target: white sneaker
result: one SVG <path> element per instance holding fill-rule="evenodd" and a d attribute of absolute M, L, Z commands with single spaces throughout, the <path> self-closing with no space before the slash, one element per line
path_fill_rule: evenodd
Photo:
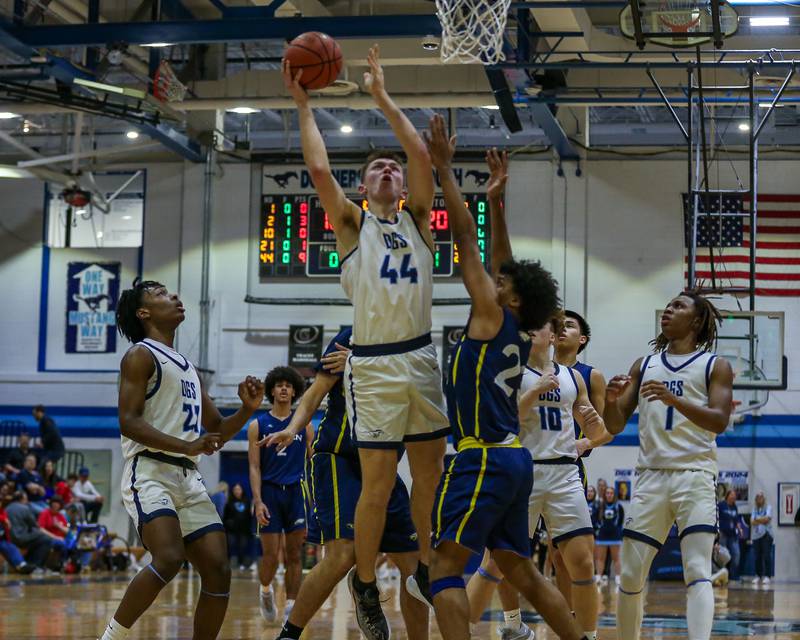
<path fill-rule="evenodd" d="M 769 585 L 771 582 L 770 578 L 767 576 L 766 576 L 762 578 L 762 584 L 765 585 Z"/>
<path fill-rule="evenodd" d="M 618 588 L 620 584 L 620 576 L 618 575 L 617 574 L 614 578 L 615 584 Z"/>
<path fill-rule="evenodd" d="M 515 629 L 505 627 L 498 629 L 498 633 L 500 636 L 501 640 L 534 640 L 534 631 L 523 622 L 520 622 L 519 628 Z"/>
<path fill-rule="evenodd" d="M 277 609 L 275 601 L 274 592 L 272 586 L 270 586 L 268 592 L 260 589 L 259 598 L 259 609 L 263 619 L 268 622 L 274 622 L 277 617 Z"/>
<path fill-rule="evenodd" d="M 607 575 L 602 575 L 601 578 L 601 584 L 603 585 L 607 585 L 609 581 Z"/>

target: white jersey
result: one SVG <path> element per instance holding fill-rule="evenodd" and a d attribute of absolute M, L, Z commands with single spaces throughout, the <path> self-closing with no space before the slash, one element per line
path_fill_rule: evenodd
<path fill-rule="evenodd" d="M 148 381 L 143 415 L 143 419 L 156 429 L 170 436 L 187 441 L 193 441 L 199 437 L 202 422 L 201 417 L 202 403 L 200 381 L 193 365 L 182 355 L 168 346 L 149 338 L 136 344 L 148 349 L 155 360 L 155 370 Z M 133 458 L 136 454 L 146 450 L 158 451 L 121 435 L 122 452 L 125 459 Z M 175 452 L 162 452 L 175 457 Z M 200 456 L 192 457 L 196 464 Z"/>
<path fill-rule="evenodd" d="M 705 470 L 717 475 L 715 434 L 697 426 L 677 410 L 658 401 L 649 402 L 640 395 L 638 405 L 640 446 L 637 466 L 641 469 Z M 669 355 L 664 352 L 644 358 L 642 363 L 641 384 L 653 380 L 663 382 L 674 394 L 698 406 L 708 406 L 708 386 L 716 355 L 708 352 L 696 352 L 684 355 Z"/>
<path fill-rule="evenodd" d="M 375 345 L 407 341 L 431 333 L 433 254 L 423 238 L 410 212 L 404 209 L 398 212 L 396 222 L 382 221 L 369 211 L 363 212 L 357 247 L 341 261 L 341 283 L 354 308 L 353 334 L 352 339 L 354 345 Z"/>
<path fill-rule="evenodd" d="M 527 416 L 520 418 L 520 436 L 522 445 L 529 450 L 534 460 L 549 460 L 562 458 L 577 459 L 573 413 L 573 408 L 579 393 L 575 372 L 571 368 L 553 363 L 554 371 L 559 383 L 559 387 L 542 394 Z M 535 386 L 543 373 L 527 366 L 524 370 L 520 390 L 520 396 Z"/>

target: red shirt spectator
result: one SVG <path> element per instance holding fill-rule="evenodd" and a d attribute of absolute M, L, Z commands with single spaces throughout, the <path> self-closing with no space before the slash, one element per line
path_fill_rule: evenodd
<path fill-rule="evenodd" d="M 67 482 L 60 481 L 55 484 L 54 494 L 60 497 L 63 501 L 65 505 L 69 505 L 74 502 L 74 497 L 71 489 Z"/>
<path fill-rule="evenodd" d="M 38 519 L 38 524 L 40 528 L 52 536 L 63 539 L 68 529 L 68 523 L 65 517 L 60 511 L 62 505 L 59 500 L 54 498 L 50 503 L 50 508 L 40 513 Z"/>

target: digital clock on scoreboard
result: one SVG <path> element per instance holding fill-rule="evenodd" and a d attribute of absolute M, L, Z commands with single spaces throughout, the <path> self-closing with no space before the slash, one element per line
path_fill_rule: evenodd
<path fill-rule="evenodd" d="M 259 228 L 259 279 L 263 281 L 276 279 L 306 277 L 336 277 L 340 272 L 340 257 L 336 250 L 335 237 L 327 215 L 321 206 L 318 197 L 313 195 L 281 195 L 263 196 Z M 448 212 L 445 208 L 443 196 L 436 196 L 430 216 L 430 226 L 435 244 L 434 265 L 434 277 L 448 277 L 460 275 L 458 249 L 453 241 Z M 490 228 L 488 205 L 485 194 L 479 193 L 464 194 L 465 202 L 476 222 L 479 248 L 485 265 L 489 257 Z M 349 196 L 358 207 L 366 208 L 366 201 L 358 196 Z"/>

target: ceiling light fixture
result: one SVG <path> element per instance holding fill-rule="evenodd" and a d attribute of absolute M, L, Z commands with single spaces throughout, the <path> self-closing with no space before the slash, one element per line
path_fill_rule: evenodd
<path fill-rule="evenodd" d="M 745 132 L 750 130 L 750 128 L 749 124 L 745 122 L 742 122 L 738 124 L 738 129 L 741 131 Z"/>
<path fill-rule="evenodd" d="M 20 114 L 15 113 L 11 112 L 0 112 L 0 120 L 3 120 L 16 118 L 21 117 Z"/>
<path fill-rule="evenodd" d="M 172 46 L 172 43 L 162 42 L 153 42 L 151 43 L 145 43 L 141 45 L 142 47 L 161 48 L 165 47 Z"/>
<path fill-rule="evenodd" d="M 353 128 L 350 124 L 345 124 L 340 127 L 340 131 L 343 133 L 348 134 L 353 132 Z"/>
<path fill-rule="evenodd" d="M 498 105 L 494 104 L 488 104 L 486 105 L 482 105 L 481 107 L 482 109 L 493 110 L 499 110 L 500 108 Z"/>
<path fill-rule="evenodd" d="M 127 138 L 133 140 L 138 138 L 140 134 L 136 131 L 134 130 L 130 130 L 125 133 Z"/>
<path fill-rule="evenodd" d="M 260 110 L 251 107 L 243 106 L 235 107 L 226 110 L 231 113 L 242 114 L 251 114 L 256 113 Z"/>
<path fill-rule="evenodd" d="M 790 20 L 788 16 L 759 16 L 757 17 L 753 16 L 749 19 L 751 27 L 772 27 L 789 26 Z"/>

